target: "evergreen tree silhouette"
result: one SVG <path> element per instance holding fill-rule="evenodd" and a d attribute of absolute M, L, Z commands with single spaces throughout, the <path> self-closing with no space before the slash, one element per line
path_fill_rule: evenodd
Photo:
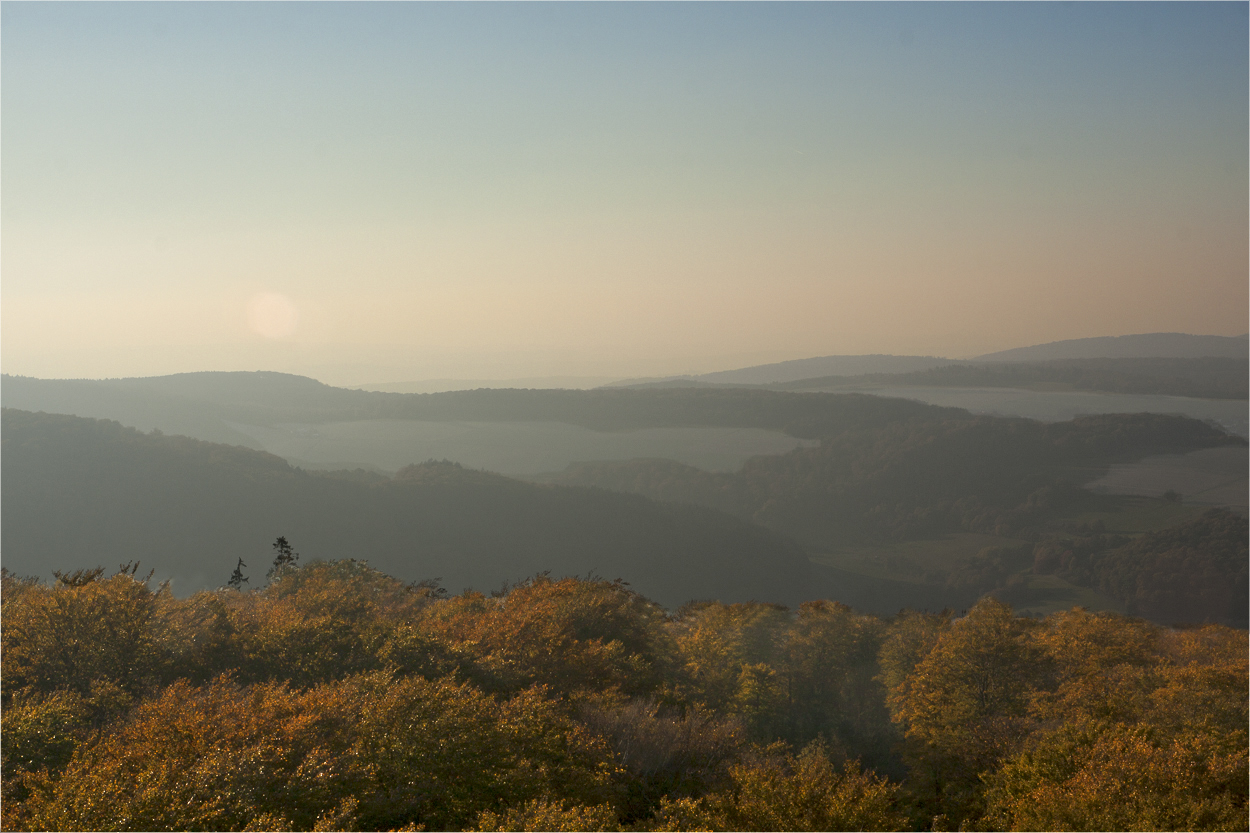
<path fill-rule="evenodd" d="M 272 546 L 275 552 L 273 565 L 267 573 L 267 577 L 272 579 L 286 569 L 297 566 L 299 554 L 293 551 L 292 547 L 285 537 L 279 536 Z"/>
<path fill-rule="evenodd" d="M 247 566 L 239 557 L 238 563 L 226 585 L 237 590 L 241 588 L 242 583 L 248 582 L 248 577 L 243 576 L 242 572 L 242 568 Z"/>

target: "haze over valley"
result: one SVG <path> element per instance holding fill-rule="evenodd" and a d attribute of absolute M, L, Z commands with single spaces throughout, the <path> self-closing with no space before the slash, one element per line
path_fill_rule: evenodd
<path fill-rule="evenodd" d="M 488 388 L 417 395 L 335 388 L 304 377 L 267 373 L 208 373 L 116 380 L 45 380 L 4 376 L 3 403 L 11 415 L 34 412 L 113 420 L 142 432 L 248 447 L 284 458 L 291 489 L 332 482 L 380 496 L 381 484 L 410 480 L 427 466 L 474 483 L 491 472 L 547 485 L 629 493 L 667 506 L 701 505 L 757 529 L 761 542 L 776 534 L 805 565 L 793 578 L 769 584 L 738 569 L 719 576 L 718 599 L 753 598 L 790 604 L 821 596 L 884 613 L 902 606 L 956 607 L 989 590 L 1012 597 L 1024 609 L 1045 610 L 1067 602 L 1120 611 L 1127 601 L 1076 583 L 1030 593 L 1031 552 L 1068 525 L 1097 517 L 1102 525 L 1140 535 L 1222 506 L 1246 514 L 1246 358 L 1125 355 L 1043 361 L 938 363 L 906 357 L 830 357 L 723 373 L 719 378 L 661 380 L 588 389 Z M 372 560 L 413 581 L 433 575 L 479 590 L 550 568 L 577 574 L 607 569 L 672 605 L 707 592 L 712 574 L 689 569 L 682 580 L 659 581 L 650 562 L 636 562 L 607 544 L 622 534 L 587 531 L 583 512 L 572 522 L 578 534 L 605 540 L 579 554 L 538 556 L 512 532 L 508 555 L 461 543 L 440 555 L 417 542 L 425 532 L 360 528 L 360 511 L 324 506 L 313 511 L 318 527 L 290 517 L 282 524 L 314 557 L 329 557 L 349 539 L 372 540 Z M 204 568 L 213 551 L 239 549 L 280 511 L 253 497 L 231 526 L 240 537 L 218 540 L 173 522 L 161 535 L 92 537 L 69 516 L 37 524 L 72 538 L 41 538 L 20 519 L 5 532 L 10 562 L 32 571 L 54 549 L 70 562 L 139 553 L 182 594 L 215 584 Z M 1168 335 L 1161 339 L 1171 353 L 1243 351 L 1246 338 L 1206 339 Z M 1038 453 L 1044 446 L 1087 434 L 1086 451 Z M 5 487 L 13 506 L 29 499 L 26 486 L 10 477 Z M 839 369 L 862 373 L 795 380 L 796 368 L 806 372 Z M 906 385 L 915 381 L 982 382 L 983 388 Z M 67 487 L 103 476 L 97 467 L 92 475 L 64 470 Z M 1136 339 L 1142 352 L 1165 352 L 1157 336 Z M 166 554 L 183 538 L 198 541 L 176 559 Z M 170 520 L 180 514 L 167 486 L 161 487 Z M 1055 506 L 1037 496 L 1056 489 L 1068 496 Z M 977 403 L 976 410 L 923 403 L 924 396 L 950 404 Z M 53 464 L 18 456 L 31 472 Z M 1068 351 L 1069 345 L 1047 345 L 1032 354 Z M 122 518 L 155 496 L 137 498 Z M 1111 352 L 1095 340 L 1085 352 Z M 993 554 L 1017 551 L 1018 562 Z M 478 554 L 450 557 L 467 546 Z M 955 579 L 970 570 L 981 579 Z"/>
<path fill-rule="evenodd" d="M 1244 3 L 7 3 L 0 4 L 0 105 L 3 117 L 0 272 L 0 828 L 9 830 L 1244 830 L 1250 827 L 1250 334 L 1250 8 Z"/>

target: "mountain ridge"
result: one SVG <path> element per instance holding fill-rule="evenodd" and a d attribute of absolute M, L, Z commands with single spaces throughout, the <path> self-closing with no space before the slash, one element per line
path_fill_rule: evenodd
<path fill-rule="evenodd" d="M 1250 350 L 1250 334 L 1237 336 L 1198 335 L 1182 333 L 1148 333 L 1117 336 L 1108 336 L 1063 340 L 994 352 L 976 357 L 973 361 L 983 362 L 1038 361 L 1056 359 L 1105 358 L 1202 358 L 1206 357 L 1245 358 Z"/>

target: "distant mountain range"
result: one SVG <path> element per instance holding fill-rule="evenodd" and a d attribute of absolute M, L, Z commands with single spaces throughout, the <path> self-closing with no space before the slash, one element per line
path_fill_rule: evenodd
<path fill-rule="evenodd" d="M 435 393 L 486 388 L 492 389 L 511 388 L 536 389 L 589 389 L 612 384 L 618 378 L 611 376 L 571 376 L 567 375 L 497 379 L 438 378 L 412 381 L 368 383 L 348 386 L 353 389 L 368 391 L 403 393 Z"/>
<path fill-rule="evenodd" d="M 865 395 L 781 393 L 751 389 L 667 390 L 596 389 L 592 390 L 485 389 L 421 394 L 373 392 L 333 387 L 305 377 L 273 372 L 199 372 L 157 377 L 98 380 L 52 380 L 3 375 L 2 398 L 4 407 L 116 420 L 135 428 L 183 434 L 205 440 L 245 445 L 231 424 L 262 425 L 387 419 L 400 420 L 510 422 L 560 422 L 602 431 L 689 426 L 760 428 L 812 439 L 856 425 L 920 414 L 944 413 L 947 409 Z"/>
<path fill-rule="evenodd" d="M 829 376 L 767 385 L 772 390 L 865 390 L 918 387 L 1007 388 L 1057 391 L 1072 390 L 1126 394 L 1232 400 L 1246 400 L 1249 393 L 1247 378 L 1250 373 L 1250 358 L 1203 357 L 1199 358 L 1094 358 L 982 363 L 959 363 L 908 373 Z"/>
<path fill-rule="evenodd" d="M 930 356 L 903 356 L 874 354 L 870 355 L 839 355 L 792 360 L 724 371 L 651 380 L 629 379 L 616 382 L 611 386 L 626 386 L 687 381 L 715 385 L 731 384 L 760 385 L 787 382 L 822 376 L 850 376 L 874 373 L 908 373 L 951 364 L 954 360 Z"/>
<path fill-rule="evenodd" d="M 748 385 L 768 385 L 822 377 L 912 373 L 938 367 L 993 362 L 1018 362 L 1069 359 L 1246 357 L 1250 352 L 1248 336 L 1229 337 L 1168 333 L 1149 334 L 1073 339 L 1000 351 L 968 359 L 923 356 L 880 354 L 835 355 L 791 360 L 720 371 L 664 376 L 623 378 L 599 375 L 560 375 L 507 378 L 437 378 L 352 384 L 351 389 L 399 393 L 432 393 L 486 388 L 585 389 L 597 387 L 659 387 L 743 384 Z"/>
<path fill-rule="evenodd" d="M 888 374 L 913 374 L 939 367 L 961 366 L 1006 362 L 1035 362 L 1070 359 L 1151 358 L 1200 358 L 1209 357 L 1245 359 L 1250 355 L 1250 336 L 1227 337 L 1173 333 L 1157 333 L 1067 340 L 1001 351 L 965 360 L 930 356 L 866 355 L 837 355 L 793 360 L 709 373 L 647 379 L 628 379 L 615 382 L 611 386 L 658 387 L 720 385 L 773 385 L 827 377 L 849 377 Z"/>
<path fill-rule="evenodd" d="M 1139 412 L 1180 413 L 1215 422 L 1245 436 L 1248 358 L 1065 359 L 1042 362 L 958 362 L 898 373 L 900 367 L 941 362 L 933 357 L 860 356 L 805 360 L 744 369 L 739 379 L 806 373 L 817 367 L 840 366 L 849 373 L 760 385 L 679 379 L 624 388 L 570 389 L 478 389 L 424 394 L 362 391 L 333 387 L 308 378 L 272 372 L 207 372 L 143 378 L 96 380 L 49 380 L 2 376 L 3 403 L 6 407 L 115 420 L 134 428 L 271 451 L 302 468 L 370 468 L 387 473 L 421 460 L 449 458 L 468 465 L 524 477 L 562 470 L 571 461 L 664 457 L 711 471 L 730 471 L 752 455 L 781 453 L 795 445 L 772 431 L 809 442 L 860 426 L 913 417 L 932 418 L 943 410 L 887 397 L 903 397 L 985 413 L 1014 414 L 1047 421 L 1066 420 L 1078 413 Z M 1023 389 L 1043 403 L 1010 399 Z M 859 373 L 872 366 L 892 368 L 895 372 Z M 1005 390 L 997 399 L 983 392 Z"/>
<path fill-rule="evenodd" d="M 1154 333 L 1066 340 L 996 352 L 976 357 L 975 362 L 1014 362 L 1093 358 L 1194 358 L 1213 357 L 1246 359 L 1250 352 L 1250 334 L 1232 337 L 1175 333 Z"/>

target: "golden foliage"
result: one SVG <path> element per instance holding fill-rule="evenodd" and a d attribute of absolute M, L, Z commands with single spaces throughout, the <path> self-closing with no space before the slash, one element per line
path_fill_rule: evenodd
<path fill-rule="evenodd" d="M 615 813 L 609 803 L 591 806 L 552 802 L 541 799 L 535 799 L 520 807 L 509 809 L 500 815 L 486 810 L 480 815 L 476 826 L 468 829 L 478 831 L 619 831 Z"/>
<path fill-rule="evenodd" d="M 798 755 L 780 755 L 771 749 L 754 762 L 734 766 L 730 772 L 733 783 L 731 790 L 698 801 L 684 800 L 662 802 L 651 828 L 662 830 L 761 830 L 786 831 L 837 830 L 897 830 L 907 826 L 907 818 L 898 808 L 898 786 L 861 771 L 856 763 L 848 761 L 841 769 L 833 764 L 821 742 L 807 745 Z"/>
<path fill-rule="evenodd" d="M 897 829 L 911 826 L 1022 829 L 1246 829 L 1249 737 L 1247 634 L 1222 626 L 1172 631 L 1125 617 L 1071 610 L 1040 621 L 1017 618 L 1006 605 L 986 598 L 964 616 L 905 614 L 886 622 L 822 601 L 791 611 L 776 605 L 700 603 L 670 615 L 617 582 L 538 577 L 495 595 L 447 595 L 396 581 L 356 560 L 286 568 L 264 590 L 203 592 L 182 600 L 135 578 L 133 567 L 106 578 L 101 571 L 80 571 L 50 585 L 2 574 L 3 829 L 722 829 Z M 905 780 L 890 782 L 852 758 Z"/>

